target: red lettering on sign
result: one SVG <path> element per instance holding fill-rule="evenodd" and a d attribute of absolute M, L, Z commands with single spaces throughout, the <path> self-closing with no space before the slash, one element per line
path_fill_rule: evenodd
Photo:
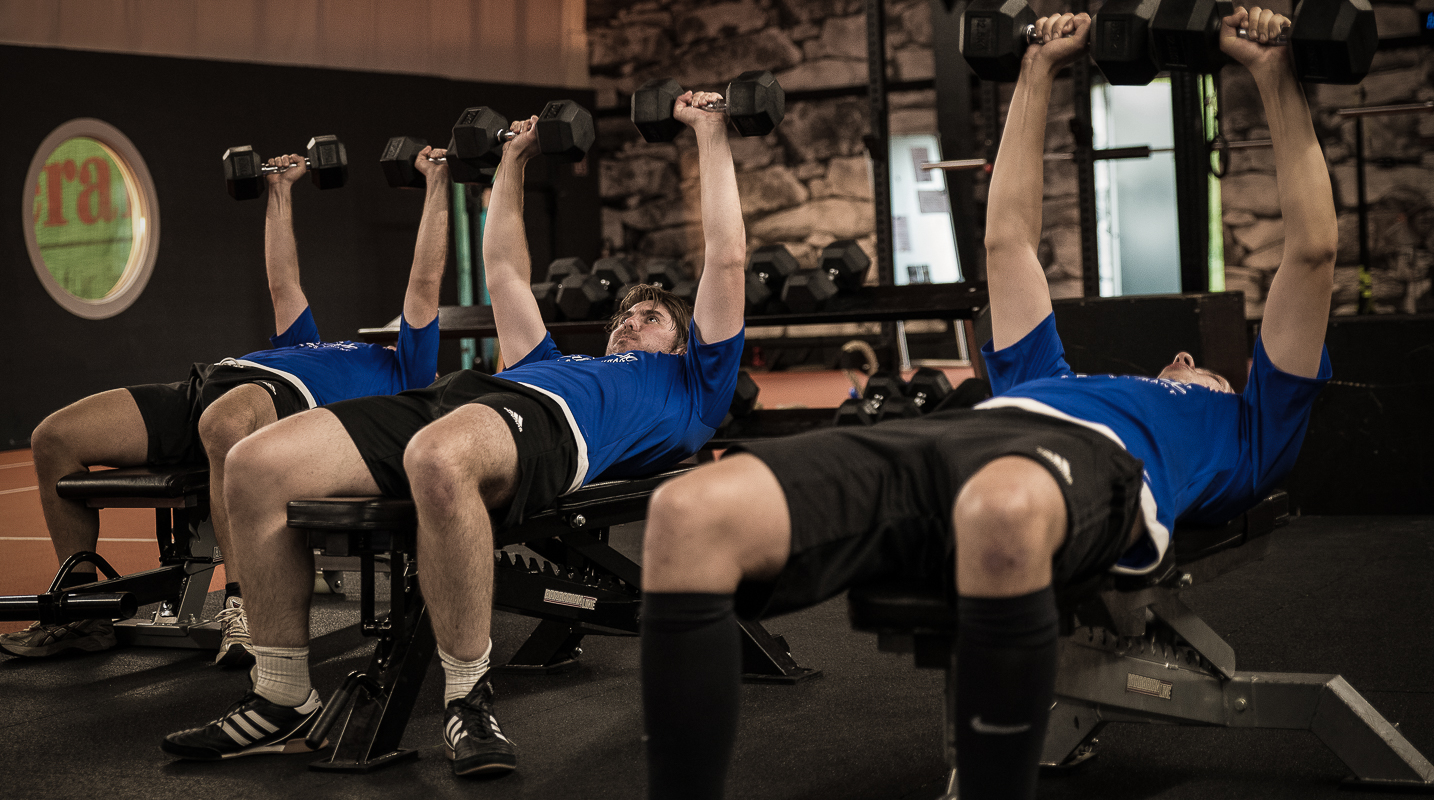
<path fill-rule="evenodd" d="M 114 221 L 115 213 L 110 196 L 110 171 L 106 161 L 98 157 L 90 157 L 84 161 L 79 170 L 79 178 L 82 188 L 77 198 L 76 209 L 80 221 L 88 225 L 101 221 Z M 96 208 L 92 211 L 92 197 L 95 201 Z"/>
<path fill-rule="evenodd" d="M 73 160 L 67 160 L 62 163 L 47 163 L 43 169 L 46 177 L 48 215 L 44 224 L 48 227 L 61 226 L 66 225 L 67 221 L 63 214 L 62 204 L 63 192 L 63 181 L 75 179 L 76 168 Z"/>

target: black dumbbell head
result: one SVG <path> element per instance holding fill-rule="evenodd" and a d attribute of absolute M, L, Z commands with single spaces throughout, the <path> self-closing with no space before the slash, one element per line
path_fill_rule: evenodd
<path fill-rule="evenodd" d="M 833 242 L 823 249 L 820 256 L 819 267 L 830 275 L 840 291 L 851 291 L 861 286 L 864 281 L 871 262 L 869 258 L 855 240 L 847 239 Z"/>
<path fill-rule="evenodd" d="M 343 144 L 335 135 L 325 135 L 312 137 L 306 145 L 306 154 L 309 174 L 312 182 L 318 189 L 331 189 L 343 187 L 347 183 L 348 172 L 346 150 Z"/>
<path fill-rule="evenodd" d="M 416 137 L 401 136 L 390 138 L 386 144 L 380 162 L 387 183 L 390 187 L 426 188 L 426 180 L 425 175 L 416 168 L 414 163 L 417 156 L 428 145 L 427 141 Z"/>
<path fill-rule="evenodd" d="M 932 410 L 941 411 L 957 408 L 970 408 L 992 396 L 992 391 L 989 382 L 983 379 L 973 377 L 965 380 L 958 386 Z"/>
<path fill-rule="evenodd" d="M 265 181 L 260 169 L 263 163 L 261 158 L 250 145 L 227 148 L 222 157 L 227 191 L 232 198 L 238 200 L 256 199 L 265 192 Z"/>
<path fill-rule="evenodd" d="M 832 277 L 822 270 L 808 270 L 789 277 L 782 288 L 781 299 L 786 308 L 793 313 L 811 313 L 821 310 L 831 298 L 840 292 Z"/>
<path fill-rule="evenodd" d="M 1024 0 L 972 0 L 961 18 L 959 34 L 959 48 L 972 72 L 986 81 L 1015 82 L 1019 76 L 1020 65 L 1027 43 L 1023 30 L 1036 22 L 1036 15 Z"/>
<path fill-rule="evenodd" d="M 689 308 L 694 305 L 699 285 L 699 281 L 692 279 L 685 279 L 672 288 L 671 293 L 687 304 Z"/>
<path fill-rule="evenodd" d="M 878 371 L 869 377 L 863 391 L 863 397 L 867 399 L 887 399 L 904 395 L 905 383 L 898 374 L 885 371 Z"/>
<path fill-rule="evenodd" d="M 854 398 L 843 401 L 837 409 L 833 422 L 834 426 L 849 426 L 870 425 L 876 422 L 879 411 L 879 405 L 868 399 Z"/>
<path fill-rule="evenodd" d="M 781 297 L 782 290 L 788 278 L 798 271 L 799 266 L 795 258 L 785 246 L 779 244 L 759 247 L 751 255 L 747 269 L 745 294 L 747 313 L 771 313 L 777 310 L 773 301 Z"/>
<path fill-rule="evenodd" d="M 1223 17 L 1233 13 L 1233 3 L 1229 0 L 1164 0 L 1160 5 L 1151 23 L 1150 30 L 1151 43 L 1156 62 L 1160 68 L 1199 73 L 1213 73 L 1227 61 L 1220 49 L 1219 36 Z"/>
<path fill-rule="evenodd" d="M 643 272 L 642 282 L 658 286 L 670 291 L 679 283 L 688 278 L 688 271 L 675 259 L 662 259 L 656 261 L 652 261 L 645 265 Z"/>
<path fill-rule="evenodd" d="M 923 409 L 913 398 L 903 396 L 887 397 L 880 403 L 878 408 L 877 423 L 891 419 L 907 419 L 921 416 Z"/>
<path fill-rule="evenodd" d="M 551 281 L 532 284 L 531 287 L 543 321 L 548 323 L 563 321 L 564 317 L 560 308 L 557 303 L 559 284 Z"/>
<path fill-rule="evenodd" d="M 770 71 L 761 70 L 744 72 L 728 85 L 726 97 L 728 108 L 728 117 L 742 136 L 759 136 L 771 133 L 784 118 L 785 110 L 785 92 Z"/>
<path fill-rule="evenodd" d="M 464 110 L 452 130 L 452 143 L 449 153 L 460 159 L 475 162 L 486 167 L 496 167 L 501 160 L 501 144 L 497 138 L 500 132 L 507 129 L 508 121 L 502 116 L 488 107 L 473 107 Z"/>
<path fill-rule="evenodd" d="M 905 393 L 923 413 L 931 412 L 954 391 L 948 376 L 941 370 L 923 366 L 915 372 L 905 385 Z"/>
<path fill-rule="evenodd" d="M 1378 33 L 1373 9 L 1368 0 L 1301 0 L 1297 6 L 1289 37 L 1297 76 L 1303 81 L 1330 84 L 1357 84 L 1368 74 L 1378 43 Z"/>
<path fill-rule="evenodd" d="M 674 117 L 675 100 L 685 92 L 674 79 L 657 79 L 647 83 L 637 89 L 631 97 L 631 119 L 645 141 L 651 143 L 672 141 L 683 129 L 685 125 Z"/>
<path fill-rule="evenodd" d="M 760 389 L 758 385 L 747 371 L 743 370 L 739 372 L 732 400 L 728 412 L 734 417 L 743 417 L 755 410 Z"/>
<path fill-rule="evenodd" d="M 610 316 L 615 305 L 615 295 L 619 286 L 606 284 L 595 275 L 572 275 L 563 279 L 559 284 L 557 303 L 565 317 L 570 320 L 596 320 Z"/>
<path fill-rule="evenodd" d="M 536 127 L 541 152 L 567 162 L 578 162 L 585 158 L 595 139 L 595 128 L 591 113 L 571 99 L 548 102 L 539 114 Z"/>
<path fill-rule="evenodd" d="M 1111 85 L 1145 85 L 1150 83 L 1159 71 L 1150 41 L 1150 25 L 1161 0 L 1107 0 L 1094 17 L 1091 30 L 1091 56 Z"/>
<path fill-rule="evenodd" d="M 456 148 L 456 140 L 451 137 L 447 150 L 447 162 L 450 180 L 456 183 L 488 185 L 492 183 L 493 177 L 496 173 L 496 167 L 486 165 L 482 162 L 475 159 L 465 159 L 455 156 Z"/>
<path fill-rule="evenodd" d="M 549 266 L 546 281 L 557 282 L 571 275 L 585 275 L 589 273 L 589 268 L 585 261 L 577 257 L 565 257 L 554 260 Z"/>
<path fill-rule="evenodd" d="M 639 281 L 639 273 L 634 264 L 626 258 L 619 256 L 598 259 L 593 265 L 592 274 L 613 288 L 615 294 L 618 287 L 634 284 Z"/>

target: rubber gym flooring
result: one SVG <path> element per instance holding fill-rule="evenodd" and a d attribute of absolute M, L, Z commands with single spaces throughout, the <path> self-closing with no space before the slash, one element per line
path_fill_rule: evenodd
<path fill-rule="evenodd" d="M 642 798 L 644 789 L 636 638 L 588 637 L 578 668 L 553 676 L 498 675 L 497 716 L 520 749 L 520 770 L 499 780 L 454 780 L 440 748 L 441 674 L 435 658 L 406 733 L 405 744 L 418 750 L 420 758 L 362 776 L 309 771 L 314 755 L 260 756 L 221 763 L 175 762 L 157 748 L 165 734 L 215 717 L 248 687 L 247 671 L 214 668 L 211 653 L 138 648 L 47 660 L 0 659 L 0 797 L 11 798 L 332 798 Z M 1434 517 L 1304 517 L 1275 533 L 1270 556 L 1184 594 L 1183 599 L 1236 649 L 1239 669 L 1341 674 L 1421 751 L 1434 757 L 1434 638 L 1430 618 L 1434 603 Z M 914 669 L 908 656 L 877 652 L 874 636 L 849 630 L 843 597 L 767 623 L 768 630 L 785 635 L 799 664 L 823 670 L 821 676 L 793 686 L 744 685 L 741 727 L 728 795 L 739 798 L 935 798 L 943 791 L 940 672 Z M 1098 756 L 1072 775 L 1041 780 L 1042 798 L 1349 798 L 1339 788 L 1347 770 L 1311 733 L 1111 724 L 1099 736 Z M 351 670 L 364 668 L 372 645 L 356 633 L 357 594 L 314 596 L 312 662 L 315 685 L 326 695 Z M 49 544 L 22 540 L 43 533 L 14 498 L 35 506 L 33 490 L 0 495 L 0 595 L 38 590 L 16 585 L 20 549 Z M 494 655 L 500 663 L 520 645 L 534 621 L 499 612 L 494 619 Z M 5 492 L 14 489 L 28 453 L 0 453 Z M 105 537 L 141 539 L 153 525 L 148 511 L 128 522 L 136 533 L 119 535 L 107 516 Z M 640 528 L 615 531 L 617 546 L 636 555 L 640 549 Z M 101 544 L 137 549 L 126 561 L 143 562 L 142 543 Z"/>

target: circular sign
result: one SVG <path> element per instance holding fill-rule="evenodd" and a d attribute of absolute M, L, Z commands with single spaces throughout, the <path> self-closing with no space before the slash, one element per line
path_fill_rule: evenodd
<path fill-rule="evenodd" d="M 47 292 L 63 307 L 80 318 L 99 319 L 112 317 L 129 307 L 144 289 L 152 270 L 158 246 L 159 223 L 157 198 L 151 176 L 136 148 L 119 130 L 101 120 L 84 118 L 68 121 L 45 138 L 32 159 L 22 204 L 26 242 L 32 264 Z"/>

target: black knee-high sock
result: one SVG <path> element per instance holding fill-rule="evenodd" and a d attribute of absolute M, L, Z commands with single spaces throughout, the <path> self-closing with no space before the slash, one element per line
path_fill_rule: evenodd
<path fill-rule="evenodd" d="M 644 593 L 641 628 L 641 664 L 650 800 L 722 798 L 723 786 L 737 728 L 741 663 L 739 629 L 735 615 L 732 595 L 687 593 Z"/>
<path fill-rule="evenodd" d="M 1057 663 L 1058 619 L 1053 590 L 1049 587 L 1026 595 L 1008 598 L 958 598 L 959 622 L 957 652 L 956 738 L 959 793 L 963 800 L 984 800 L 988 798 L 1034 798 L 1041 752 L 1054 690 Z"/>

